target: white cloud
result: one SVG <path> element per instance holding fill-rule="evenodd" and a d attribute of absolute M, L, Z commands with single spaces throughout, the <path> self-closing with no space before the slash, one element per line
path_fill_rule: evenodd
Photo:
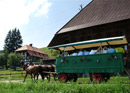
<path fill-rule="evenodd" d="M 48 10 L 51 5 L 50 1 L 49 3 L 48 0 L 0 0 L 0 42 L 3 41 L 4 41 L 5 37 L 9 30 L 14 28 L 15 27 L 19 27 L 24 24 L 28 24 L 29 22 L 29 18 L 30 16 L 34 16 L 36 17 L 46 15 L 48 14 Z M 1 49 L 1 45 L 0 43 L 0 47 Z"/>

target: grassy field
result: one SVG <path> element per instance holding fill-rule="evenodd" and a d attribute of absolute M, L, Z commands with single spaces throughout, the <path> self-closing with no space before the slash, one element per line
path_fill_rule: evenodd
<path fill-rule="evenodd" d="M 0 69 L 0 74 L 7 73 L 5 74 L 12 73 L 18 73 L 25 72 L 25 70 L 24 72 L 22 68 L 17 68 L 16 71 L 14 69 L 10 69 L 10 67 L 8 70 L 2 69 Z"/>
<path fill-rule="evenodd" d="M 24 72 L 22 68 L 17 68 L 16 72 L 14 69 L 10 69 L 10 67 L 8 70 L 2 69 L 0 69 L 0 81 L 11 80 L 23 80 L 23 79 L 25 75 L 25 70 Z M 30 76 L 29 75 L 29 77 L 30 77 Z"/>
<path fill-rule="evenodd" d="M 54 58 L 55 58 L 59 55 L 59 51 L 53 49 L 49 49 L 46 47 L 39 49 L 41 50 L 45 53 L 48 54 L 49 57 L 53 59 Z"/>
<path fill-rule="evenodd" d="M 51 78 L 51 82 L 48 83 L 46 79 L 43 83 L 40 79 L 37 84 L 36 82 L 35 84 L 35 82 L 31 80 L 27 80 L 26 83 L 18 82 L 7 82 L 9 83 L 1 82 L 0 85 L 0 93 L 130 93 L 130 79 L 129 81 L 128 77 L 113 77 L 106 83 L 97 84 L 99 83 L 90 83 L 90 80 L 87 78 L 79 78 L 77 82 L 75 83 L 71 82 L 65 83 L 60 83 L 59 81 L 55 81 L 52 79 Z"/>
<path fill-rule="evenodd" d="M 23 83 L 24 75 L 22 76 L 18 74 L 17 76 L 6 76 L 5 74 L 3 78 L 0 77 L 0 93 L 130 93 L 130 79 L 127 77 L 122 77 L 118 76 L 114 77 L 111 77 L 109 81 L 106 83 L 103 82 L 99 84 L 100 83 L 94 83 L 89 80 L 89 78 L 78 78 L 77 82 L 72 82 L 62 83 L 57 80 L 58 81 L 54 81 L 54 80 L 52 77 L 50 82 L 47 82 L 47 80 L 42 81 L 40 78 L 37 83 L 30 79 L 30 75 L 27 79 L 25 83 Z M 0 69 L 0 73 L 18 73 L 25 72 L 21 69 L 16 70 L 18 71 L 11 70 L 13 69 L 5 70 Z"/>

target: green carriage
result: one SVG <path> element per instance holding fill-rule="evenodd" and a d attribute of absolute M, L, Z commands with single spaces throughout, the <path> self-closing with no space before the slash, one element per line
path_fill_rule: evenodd
<path fill-rule="evenodd" d="M 89 73 L 89 74 L 91 81 L 99 81 L 99 82 L 103 80 L 106 81 L 110 78 L 110 75 L 108 74 L 113 73 L 124 72 L 124 65 L 123 58 L 123 54 L 119 52 L 120 53 L 114 53 L 98 54 L 90 55 L 72 56 L 65 56 L 56 58 L 56 71 L 59 75 L 59 80 L 63 82 L 67 82 L 68 80 L 72 80 L 76 81 L 78 77 L 77 78 L 77 73 Z M 57 46 L 49 47 L 51 48 L 58 49 L 65 52 L 65 51 L 69 51 L 73 50 L 82 49 L 90 48 L 102 46 L 119 45 L 124 45 L 128 43 L 125 37 L 123 36 L 119 37 L 108 38 L 92 40 L 81 42 L 79 42 L 67 44 Z"/>

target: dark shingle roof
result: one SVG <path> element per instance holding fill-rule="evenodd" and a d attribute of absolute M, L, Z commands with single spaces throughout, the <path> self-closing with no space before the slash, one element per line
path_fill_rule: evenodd
<path fill-rule="evenodd" d="M 94 0 L 81 11 L 75 16 L 64 26 L 56 33 L 58 34 L 66 32 L 73 31 L 75 30 L 89 27 L 103 24 L 114 22 L 127 19 L 130 19 L 130 0 Z"/>

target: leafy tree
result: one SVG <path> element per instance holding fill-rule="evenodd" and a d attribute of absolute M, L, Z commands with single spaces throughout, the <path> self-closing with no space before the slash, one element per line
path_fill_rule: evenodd
<path fill-rule="evenodd" d="M 0 66 L 6 65 L 6 58 L 4 53 L 0 54 Z"/>
<path fill-rule="evenodd" d="M 55 50 L 51 50 L 52 55 L 54 56 L 58 56 L 59 55 L 59 51 Z"/>
<path fill-rule="evenodd" d="M 4 51 L 5 52 L 9 53 L 13 52 L 17 49 L 21 47 L 22 43 L 23 43 L 21 34 L 20 33 L 19 29 L 15 29 L 17 28 L 13 29 L 11 32 L 11 30 L 9 31 L 5 40 Z"/>
<path fill-rule="evenodd" d="M 20 66 L 20 61 L 22 60 L 22 56 L 19 54 L 14 53 L 10 53 L 8 56 L 8 58 L 7 62 L 9 66 L 14 66 L 14 70 L 16 70 L 16 66 Z"/>
<path fill-rule="evenodd" d="M 8 54 L 7 53 L 4 53 L 0 54 L 0 65 L 2 66 L 6 66 L 6 70 L 8 70 L 7 62 Z"/>

